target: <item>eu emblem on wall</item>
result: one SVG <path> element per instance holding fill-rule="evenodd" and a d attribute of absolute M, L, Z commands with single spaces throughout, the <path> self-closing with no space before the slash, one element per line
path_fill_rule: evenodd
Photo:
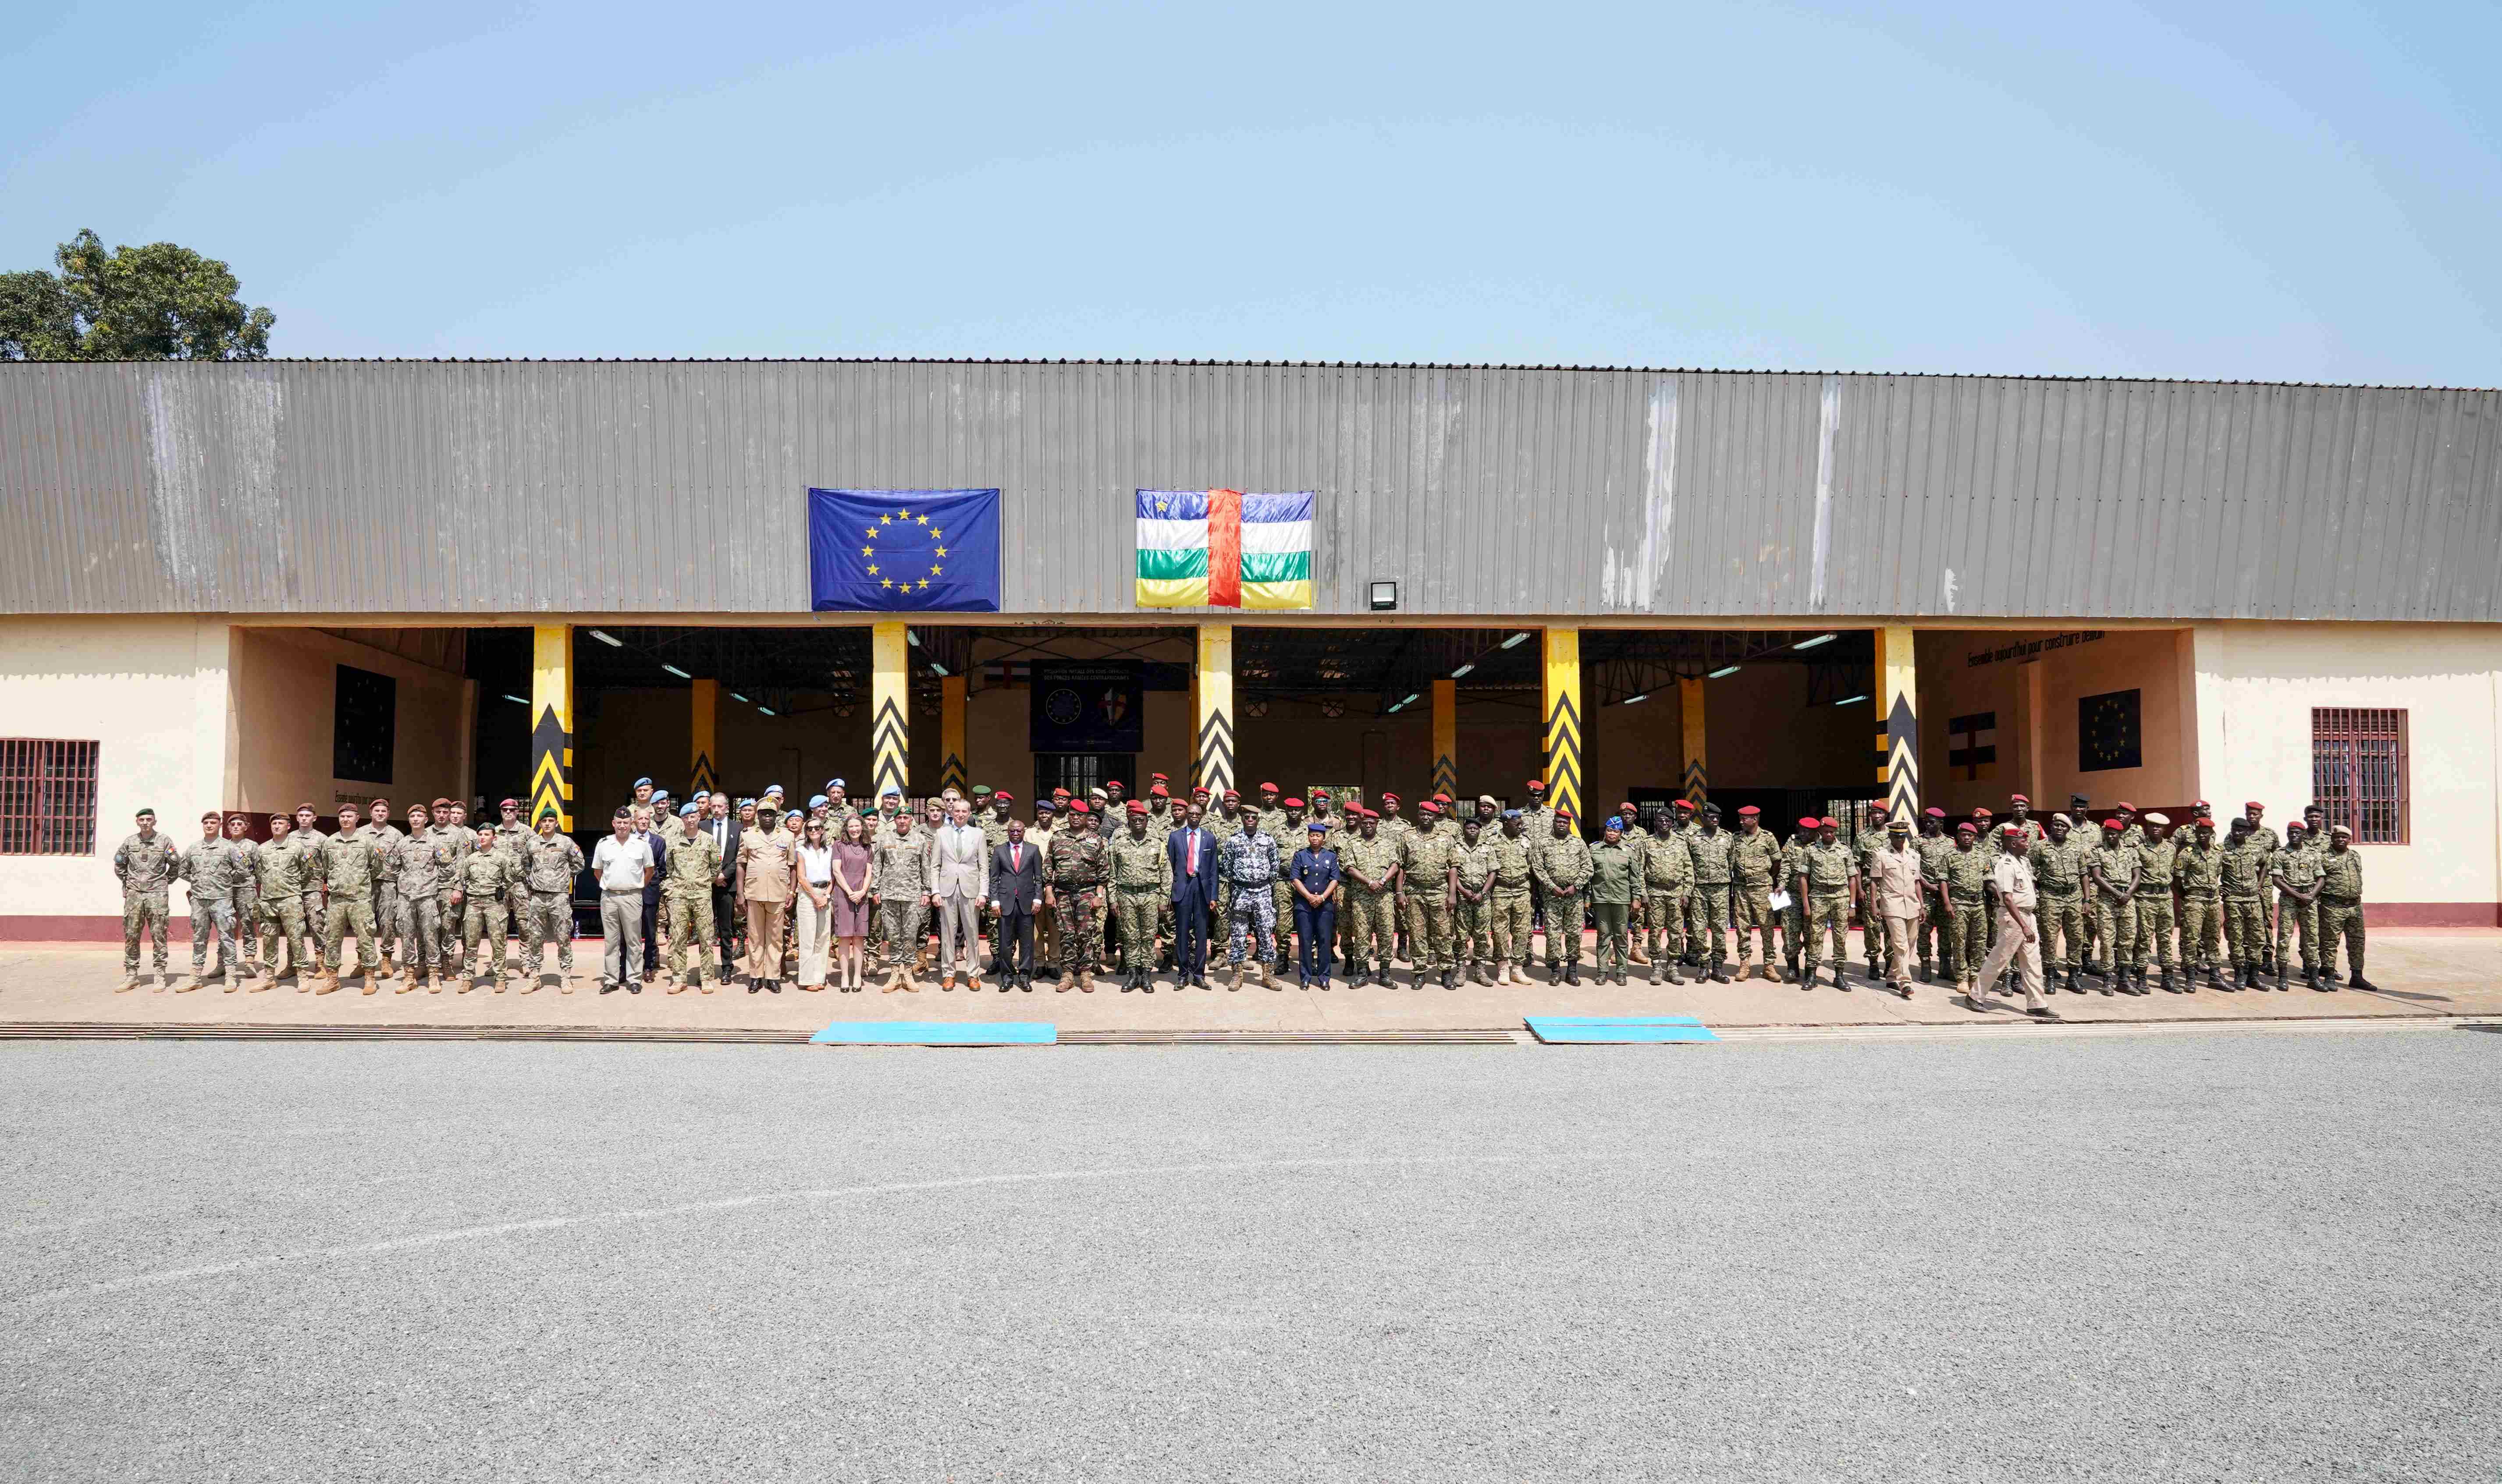
<path fill-rule="evenodd" d="M 1000 595 L 999 490 L 994 489 L 809 489 L 808 496 L 812 611 L 998 611 Z"/>
<path fill-rule="evenodd" d="M 2089 772 L 2141 767 L 2141 761 L 2140 691 L 2134 689 L 2081 697 L 2079 703 L 2079 771 Z"/>

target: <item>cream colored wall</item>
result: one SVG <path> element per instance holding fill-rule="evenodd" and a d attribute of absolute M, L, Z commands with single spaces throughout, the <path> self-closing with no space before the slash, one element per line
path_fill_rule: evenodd
<path fill-rule="evenodd" d="M 2111 630 L 2098 640 L 2045 651 L 2029 660 L 2007 658 L 1974 666 L 1971 657 L 2076 630 L 2006 631 L 1967 630 L 1922 631 L 1916 638 L 1924 800 L 1959 815 L 1980 805 L 2000 810 L 2012 793 L 2025 793 L 2044 813 L 2063 809 L 2071 793 L 2082 793 L 2100 809 L 2123 799 L 2146 808 L 2182 804 L 2201 796 L 2201 748 L 2187 654 L 2188 630 Z M 2126 689 L 2140 690 L 2141 767 L 2081 771 L 2079 766 L 2079 702 L 2086 696 Z M 1994 779 L 1966 781 L 1948 767 L 1951 718 L 1982 711 L 1996 713 L 1998 760 Z"/>
<path fill-rule="evenodd" d="M 2409 711 L 2411 844 L 2365 847 L 2368 897 L 2386 902 L 2494 902 L 2502 899 L 2502 789 L 2497 732 L 2502 730 L 2502 625 L 2472 625 L 2233 623 L 2197 624 L 2194 639 L 2201 746 L 2208 795 L 2222 810 L 2255 797 L 2271 804 L 2269 819 L 2280 825 L 2311 796 L 2311 709 L 2318 706 L 2403 707 Z"/>
<path fill-rule="evenodd" d="M 327 816 L 341 803 L 387 796 L 402 814 L 409 803 L 442 797 L 468 798 L 474 720 L 474 684 L 462 676 L 318 630 L 241 627 L 233 630 L 233 724 L 238 736 L 236 786 L 227 793 L 227 806 L 265 814 L 310 800 Z M 396 723 L 390 780 L 338 778 L 332 774 L 338 666 L 343 663 L 396 679 Z"/>
<path fill-rule="evenodd" d="M 76 857 L 0 856 L 0 916 L 119 916 L 119 891 L 111 871 L 111 857 L 141 806 L 156 809 L 161 829 L 184 841 L 197 837 L 199 813 L 226 804 L 226 778 L 234 752 L 229 730 L 228 625 L 185 617 L 0 618 L 0 730 L 10 735 L 100 741 L 96 853 Z"/>

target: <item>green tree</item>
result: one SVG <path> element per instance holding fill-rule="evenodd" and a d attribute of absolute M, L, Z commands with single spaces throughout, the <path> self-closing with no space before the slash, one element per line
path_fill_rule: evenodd
<path fill-rule="evenodd" d="M 83 230 L 55 251 L 57 274 L 37 270 L 0 274 L 0 360 L 62 360 L 265 359 L 274 315 L 266 308 L 245 306 L 238 296 L 239 283 L 226 264 L 169 242 L 107 250 L 91 230 Z"/>

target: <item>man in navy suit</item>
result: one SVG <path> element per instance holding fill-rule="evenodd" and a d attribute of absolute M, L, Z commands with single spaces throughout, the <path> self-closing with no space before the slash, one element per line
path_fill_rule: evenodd
<path fill-rule="evenodd" d="M 1034 945 L 1034 923 L 1042 889 L 1041 851 L 1025 839 L 1025 824 L 1011 818 L 1006 825 L 1007 840 L 994 849 L 989 867 L 990 900 L 997 927 L 999 947 L 992 967 L 1003 993 L 1014 987 L 1031 994 Z"/>
<path fill-rule="evenodd" d="M 1168 833 L 1166 847 L 1172 882 L 1171 896 L 1176 927 L 1176 969 L 1179 985 L 1207 988 L 1204 977 L 1209 913 L 1217 894 L 1216 836 L 1202 826 L 1202 808 L 1195 803 L 1188 807 L 1185 826 Z"/>

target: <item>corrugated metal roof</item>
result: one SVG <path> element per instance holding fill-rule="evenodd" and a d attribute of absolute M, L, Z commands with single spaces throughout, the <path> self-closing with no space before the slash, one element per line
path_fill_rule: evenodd
<path fill-rule="evenodd" d="M 1222 487 L 1317 491 L 1315 583 L 1323 612 L 1363 613 L 1368 580 L 1397 579 L 1407 614 L 2077 618 L 2307 618 L 2495 621 L 2502 538 L 2502 391 L 2066 379 L 1236 362 L 708 361 L 688 360 L 18 364 L 0 370 L 0 608 L 11 612 L 793 613 L 808 608 L 801 492 L 810 486 L 1003 489 L 1003 610 L 1046 616 L 1131 612 L 1133 489 Z"/>

